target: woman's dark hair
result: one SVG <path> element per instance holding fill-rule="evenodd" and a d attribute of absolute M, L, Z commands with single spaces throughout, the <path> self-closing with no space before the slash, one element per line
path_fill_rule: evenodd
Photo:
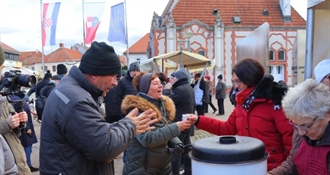
<path fill-rule="evenodd" d="M 139 84 L 141 79 L 144 74 L 149 73 L 147 72 L 140 72 L 133 78 L 132 83 L 134 88 L 139 92 L 140 92 Z M 152 74 L 152 75 L 149 80 L 149 85 L 150 83 L 150 82 L 156 78 L 158 78 L 158 75 L 156 74 Z"/>
<path fill-rule="evenodd" d="M 249 87 L 256 86 L 263 77 L 265 73 L 265 71 L 263 67 L 257 60 L 250 58 L 246 58 L 235 64 L 235 65 L 232 69 L 232 75 L 234 72 L 239 79 L 239 80 Z"/>
<path fill-rule="evenodd" d="M 165 73 L 159 72 L 157 73 L 156 73 L 162 84 L 166 84 L 166 78 L 167 78 Z"/>

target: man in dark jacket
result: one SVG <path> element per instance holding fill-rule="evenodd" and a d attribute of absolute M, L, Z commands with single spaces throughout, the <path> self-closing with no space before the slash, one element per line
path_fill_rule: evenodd
<path fill-rule="evenodd" d="M 164 88 L 163 94 L 169 96 L 173 101 L 175 103 L 176 111 L 174 122 L 181 121 L 183 114 L 193 114 L 195 109 L 195 94 L 193 89 L 188 82 L 188 77 L 189 75 L 185 69 L 180 69 L 171 74 L 170 80 L 170 84 L 167 84 Z M 172 155 L 172 171 L 173 175 L 180 175 L 181 155 Z M 189 148 L 182 154 L 183 158 L 183 162 L 185 171 L 185 175 L 191 175 L 191 160 L 189 156 Z M 190 134 L 190 128 L 181 132 L 180 136 L 177 137 L 182 141 L 184 145 L 191 145 Z"/>
<path fill-rule="evenodd" d="M 119 120 L 125 117 L 126 116 L 122 113 L 121 108 L 122 101 L 126 95 L 133 95 L 137 94 L 137 92 L 132 83 L 132 79 L 140 72 L 140 68 L 138 62 L 135 62 L 131 63 L 125 77 L 119 80 L 118 84 L 112 91 L 107 94 L 108 97 L 105 98 L 105 102 L 106 116 L 107 121 L 111 123 Z"/>
<path fill-rule="evenodd" d="M 40 103 L 37 101 L 42 99 L 39 99 L 40 95 L 40 93 L 41 89 L 47 85 L 52 77 L 52 75 L 48 69 L 47 73 L 45 73 L 44 78 L 40 81 L 28 91 L 28 92 L 24 97 L 26 101 L 29 101 L 29 96 L 34 93 L 35 93 L 36 101 L 35 99 L 36 105 L 36 109 L 38 117 L 38 122 L 40 123 L 42 119 L 43 110 L 44 106 L 41 106 L 42 103 Z"/>
<path fill-rule="evenodd" d="M 116 75 L 121 72 L 121 67 L 119 59 L 113 48 L 105 43 L 93 42 L 88 50 L 82 56 L 79 68 L 74 66 L 70 69 L 69 74 L 61 79 L 61 81 L 50 94 L 47 100 L 52 103 L 46 103 L 44 110 L 44 120 L 41 125 L 40 146 L 40 174 L 55 174 L 106 175 L 114 175 L 114 168 L 113 159 L 126 149 L 135 135 L 154 128 L 149 125 L 157 121 L 151 118 L 156 116 L 152 110 L 148 110 L 136 117 L 138 110 L 134 108 L 124 119 L 112 124 L 106 122 L 102 114 L 100 106 L 106 93 L 113 87 L 117 85 Z"/>
<path fill-rule="evenodd" d="M 47 85 L 41 89 L 40 93 L 40 97 L 38 98 L 41 98 L 43 100 L 44 104 L 45 104 L 48 97 L 52 90 L 55 88 L 56 84 L 58 84 L 60 82 L 61 78 L 59 75 L 54 75 Z"/>

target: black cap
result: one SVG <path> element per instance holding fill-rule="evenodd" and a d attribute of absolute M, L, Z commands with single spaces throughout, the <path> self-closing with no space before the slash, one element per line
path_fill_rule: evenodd
<path fill-rule="evenodd" d="M 121 72 L 121 64 L 119 59 L 112 46 L 110 46 L 103 42 L 98 42 L 94 41 L 91 45 L 91 47 L 83 54 L 79 68 L 81 71 L 83 73 L 91 75 L 107 75 L 120 74 Z"/>

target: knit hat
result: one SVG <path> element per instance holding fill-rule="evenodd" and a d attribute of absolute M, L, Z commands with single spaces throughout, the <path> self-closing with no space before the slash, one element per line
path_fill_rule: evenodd
<path fill-rule="evenodd" d="M 0 46 L 0 65 L 2 65 L 3 64 L 5 59 L 4 54 L 4 52 L 1 46 L 1 43 Z"/>
<path fill-rule="evenodd" d="M 53 77 L 52 75 L 52 80 L 61 80 L 61 77 L 58 75 L 54 75 Z"/>
<path fill-rule="evenodd" d="M 140 92 L 142 92 L 146 94 L 148 93 L 151 81 L 150 79 L 153 74 L 151 73 L 145 73 L 147 74 L 143 74 L 140 80 L 139 84 L 139 88 Z"/>
<path fill-rule="evenodd" d="M 208 76 L 205 76 L 206 79 L 210 80 L 210 76 L 206 75 Z"/>
<path fill-rule="evenodd" d="M 217 78 L 219 78 L 221 81 L 223 77 L 221 73 Z"/>
<path fill-rule="evenodd" d="M 44 79 L 47 79 L 52 78 L 52 74 L 50 73 L 50 69 L 49 71 L 48 69 L 46 74 L 45 72 Z"/>
<path fill-rule="evenodd" d="M 119 59 L 112 46 L 110 46 L 103 42 L 98 42 L 94 41 L 91 45 L 91 47 L 83 54 L 79 68 L 81 71 L 83 73 L 91 75 L 108 75 L 121 74 L 121 64 Z"/>
<path fill-rule="evenodd" d="M 130 64 L 129 68 L 129 72 L 134 71 L 140 71 L 139 63 L 138 62 L 134 62 Z"/>
<path fill-rule="evenodd" d="M 325 59 L 323 60 L 317 64 L 317 65 L 314 70 L 314 75 L 315 77 L 317 82 L 320 83 L 321 83 L 321 82 L 324 78 L 326 76 L 329 74 L 330 74 L 330 59 Z"/>
<path fill-rule="evenodd" d="M 174 73 L 170 75 L 174 77 L 175 77 L 179 80 L 186 78 L 188 79 L 188 74 L 186 70 L 184 69 L 180 69 L 178 70 L 174 72 L 172 72 Z"/>
<path fill-rule="evenodd" d="M 63 64 L 58 64 L 57 67 L 57 73 L 58 75 L 62 75 L 67 73 L 67 67 Z"/>

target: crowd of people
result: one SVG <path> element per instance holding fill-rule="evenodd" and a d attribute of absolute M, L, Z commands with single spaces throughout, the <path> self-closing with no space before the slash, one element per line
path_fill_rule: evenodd
<path fill-rule="evenodd" d="M 207 116 L 209 105 L 217 117 L 225 115 L 224 100 L 227 94 L 227 85 L 223 75 L 216 75 L 217 82 L 213 83 L 211 76 L 204 73 L 195 73 L 193 83 L 190 74 L 186 68 L 180 68 L 167 76 L 164 72 L 153 73 L 141 71 L 138 61 L 129 65 L 127 72 L 122 71 L 122 66 L 113 47 L 103 42 L 94 41 L 91 46 L 83 55 L 79 66 L 73 66 L 69 71 L 64 64 L 57 65 L 57 75 L 52 75 L 49 71 L 24 97 L 23 111 L 17 111 L 7 98 L 0 96 L 0 156 L 0 174 L 17 174 L 28 175 L 38 170 L 41 174 L 114 174 L 114 160 L 123 152 L 123 175 L 144 174 L 180 175 L 180 171 L 185 175 L 192 175 L 192 166 L 189 154 L 192 149 L 191 137 L 194 133 L 194 127 L 218 135 L 236 135 L 256 138 L 264 142 L 267 154 L 267 169 L 269 175 L 279 175 L 330 174 L 330 125 L 330 59 L 324 59 L 314 69 L 314 79 L 308 79 L 298 85 L 289 88 L 284 81 L 275 82 L 273 76 L 267 73 L 263 66 L 255 59 L 251 58 L 242 59 L 233 66 L 231 74 L 232 85 L 228 97 L 234 106 L 233 112 L 226 110 L 229 115 L 226 121 Z M 33 124 L 33 116 L 34 106 L 29 105 L 31 96 L 35 92 L 35 108 L 38 116 L 37 121 L 41 124 L 40 139 L 36 136 Z M 32 145 L 40 141 L 39 160 L 40 167 L 34 167 L 31 161 Z M 0 45 L 0 71 L 4 62 L 4 54 Z M 217 102 L 217 109 L 212 102 L 213 93 Z M 105 112 L 100 106 L 105 105 Z"/>

